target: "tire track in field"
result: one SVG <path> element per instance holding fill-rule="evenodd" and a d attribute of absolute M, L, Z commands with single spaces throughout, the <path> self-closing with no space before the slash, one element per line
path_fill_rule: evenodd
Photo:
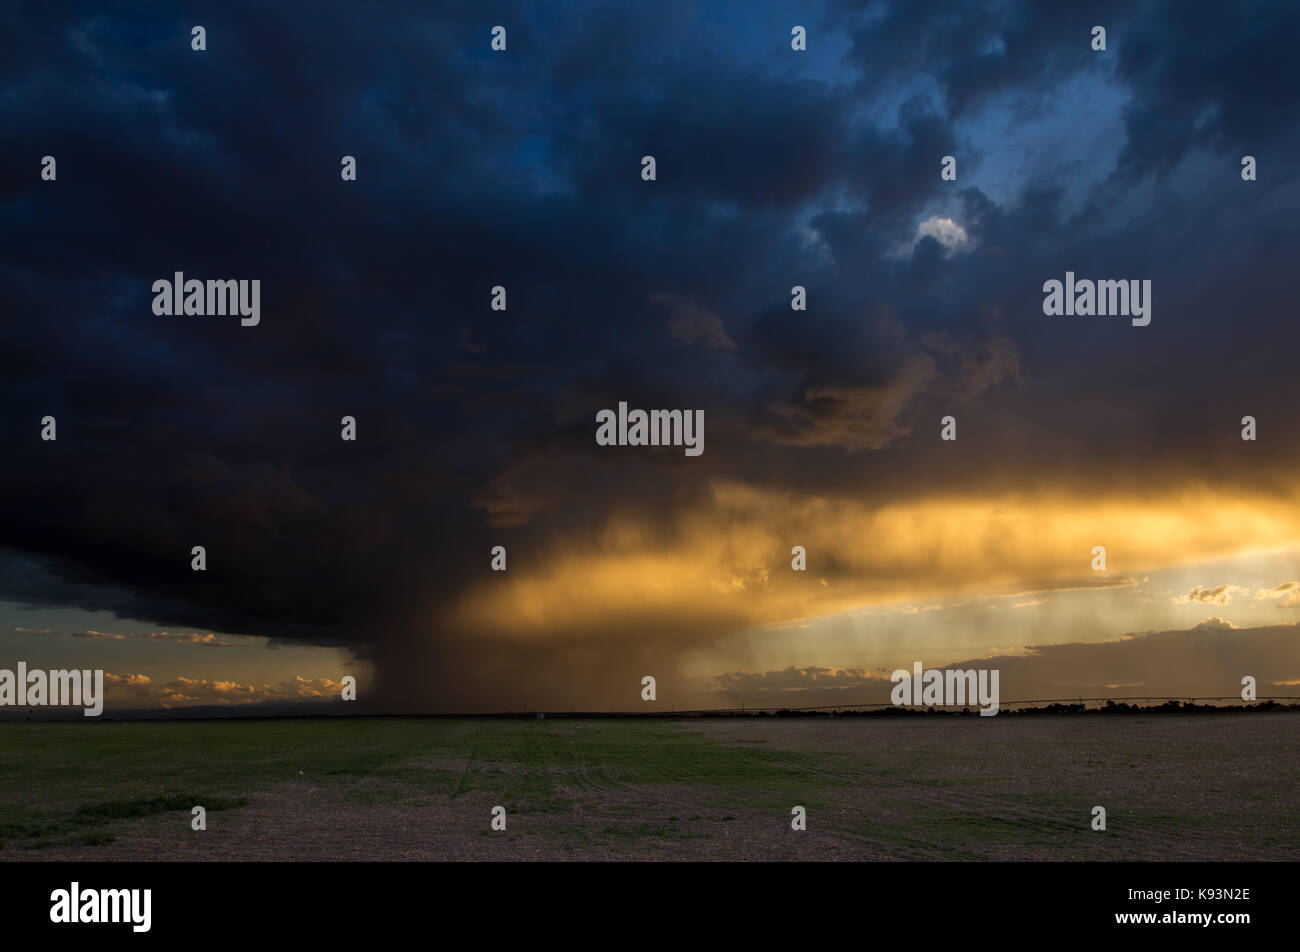
<path fill-rule="evenodd" d="M 471 768 L 473 767 L 481 733 L 481 727 L 475 723 L 473 733 L 471 734 L 470 749 L 456 787 L 450 798 L 454 800 L 466 793 L 472 787 L 471 776 Z"/>
<path fill-rule="evenodd" d="M 1007 832 L 1025 834 L 1040 838 L 1032 847 L 1052 849 L 1066 846 L 1060 837 L 1082 833 L 1089 818 L 1084 814 L 1075 822 L 1063 820 L 1061 814 L 1046 807 L 1037 808 L 1006 802 L 1010 794 L 969 791 L 931 784 L 922 779 L 914 780 L 858 769 L 855 779 L 870 785 L 871 790 L 886 789 L 895 799 L 935 812 L 938 823 L 946 825 L 956 818 L 969 817 L 987 825 L 991 832 L 1000 827 Z M 1184 853 L 1188 838 L 1187 833 L 1170 833 L 1148 827 L 1143 831 L 1144 845 L 1162 848 L 1165 853 Z M 924 855 L 951 854 L 952 850 L 936 850 L 936 843 L 930 838 L 910 836 L 896 830 L 891 835 L 921 850 Z M 1000 843 L 975 842 L 961 844 L 964 851 L 985 852 L 989 847 L 1000 848 Z M 843 776 L 831 768 L 813 768 L 812 772 L 843 783 Z"/>
<path fill-rule="evenodd" d="M 664 747 L 673 742 L 656 731 L 633 731 L 617 738 L 618 756 L 612 767 L 598 731 L 588 724 L 575 725 L 572 730 L 541 724 L 529 737 L 542 749 L 546 766 L 525 768 L 535 780 L 577 796 L 569 808 L 626 825 L 633 817 L 604 807 L 618 802 L 632 809 L 637 820 L 657 825 L 674 812 L 699 813 L 721 808 L 750 815 L 749 825 L 762 825 L 771 812 L 727 801 L 727 790 L 751 771 L 781 780 L 799 803 L 799 785 L 816 784 L 819 800 L 838 800 L 844 808 L 830 813 L 825 830 L 885 856 L 901 859 L 1004 855 L 1010 850 L 1028 855 L 1067 851 L 1104 857 L 1097 847 L 1120 847 L 1126 855 L 1158 852 L 1166 858 L 1197 857 L 1202 843 L 1220 851 L 1222 838 L 1192 830 L 1168 831 L 1144 826 L 1139 839 L 1122 845 L 1111 839 L 1086 842 L 1088 815 L 1073 823 L 1063 820 L 1061 811 L 1007 800 L 1014 794 L 936 786 L 927 782 L 926 766 L 920 766 L 915 780 L 893 772 L 907 767 L 906 761 L 893 761 L 882 771 L 871 751 L 830 751 L 826 761 L 810 763 L 807 750 L 757 748 L 741 740 L 698 732 L 716 748 L 702 757 L 698 748 L 688 750 L 689 759 L 678 763 Z M 881 819 L 881 836 L 861 830 L 862 817 Z M 982 825 L 984 832 L 962 827 L 963 817 Z M 883 813 L 875 800 L 882 795 L 891 801 Z M 960 778 L 987 784 L 997 782 L 977 776 Z M 1018 772 L 1026 765 L 1014 763 L 1004 766 Z M 957 838 L 949 843 L 939 839 L 945 832 Z M 625 775 L 620 773 L 629 761 L 633 764 Z"/>
<path fill-rule="evenodd" d="M 1088 818 L 1085 814 L 1075 822 L 1064 821 L 1060 813 L 1045 809 L 1007 804 L 1005 794 L 966 792 L 871 771 L 864 762 L 869 752 L 828 751 L 849 761 L 841 767 L 810 765 L 801 759 L 806 752 L 784 748 L 758 750 L 745 745 L 745 749 L 764 760 L 826 781 L 828 792 L 849 785 L 873 791 L 885 790 L 896 799 L 936 813 L 937 825 L 949 825 L 953 819 L 965 816 L 985 823 L 991 832 L 1000 826 L 1009 833 L 1021 833 L 1036 837 L 1039 841 L 1026 846 L 1031 849 L 1061 849 L 1070 846 L 1060 838 L 1085 831 Z M 901 845 L 906 858 L 933 858 L 953 855 L 954 849 L 942 847 L 931 838 L 911 835 L 891 826 L 888 841 L 877 839 L 856 830 L 842 830 L 843 836 L 875 846 L 888 845 L 898 854 Z M 1196 830 L 1169 832 L 1145 826 L 1141 842 L 1132 845 L 1139 850 L 1159 850 L 1166 857 L 1202 855 L 1191 846 L 1214 842 L 1214 838 Z M 1003 843 L 975 840 L 955 845 L 961 852 L 983 854 L 990 849 L 1003 850 Z M 714 738 L 730 745 L 746 744 L 743 738 Z M 790 762 L 800 758 L 798 768 Z"/>
<path fill-rule="evenodd" d="M 839 836 L 901 859 L 987 855 L 991 850 L 1004 855 L 1010 841 L 1031 839 L 1026 851 L 1092 850 L 1094 844 L 1068 843 L 1062 839 L 1082 833 L 1087 817 L 1074 824 L 1063 820 L 1061 812 L 1008 801 L 1008 794 L 953 789 L 873 770 L 864 752 L 831 751 L 843 763 L 809 764 L 804 750 L 758 749 L 746 743 L 702 734 L 717 748 L 704 763 L 694 760 L 685 769 L 663 756 L 664 739 L 657 733 L 632 733 L 619 740 L 623 755 L 639 760 L 632 782 L 615 778 L 619 768 L 607 766 L 579 730 L 594 730 L 586 723 L 569 732 L 547 725 L 533 735 L 546 749 L 551 769 L 544 772 L 564 790 L 586 799 L 581 812 L 601 813 L 601 796 L 626 803 L 631 799 L 654 812 L 642 818 L 654 822 L 658 814 L 677 807 L 697 812 L 721 805 L 740 811 L 750 808 L 726 803 L 727 782 L 755 768 L 785 776 L 792 790 L 808 780 L 824 789 L 823 800 L 843 789 L 844 809 L 832 814 L 832 823 L 878 812 L 868 799 L 872 793 L 887 795 L 892 801 L 884 820 L 900 819 L 903 826 L 947 828 L 967 817 L 984 824 L 988 837 L 973 833 L 948 846 L 925 834 L 911 834 L 891 823 L 885 837 L 846 827 L 836 829 Z M 1145 826 L 1141 840 L 1130 847 L 1139 851 L 1159 851 L 1167 857 L 1200 855 L 1195 847 L 1215 839 L 1192 830 L 1171 832 Z M 657 789 L 660 809 L 637 794 L 648 786 Z M 681 787 L 683 796 L 665 797 L 667 789 Z"/>
<path fill-rule="evenodd" d="M 849 777 L 841 767 L 809 765 L 805 751 L 761 749 L 727 743 L 704 735 L 719 748 L 712 753 L 713 763 L 723 768 L 717 773 L 705 769 L 684 771 L 663 759 L 645 755 L 641 770 L 652 769 L 654 777 L 636 785 L 608 779 L 608 768 L 598 767 L 599 777 L 585 758 L 575 764 L 580 783 L 589 790 L 623 794 L 635 791 L 640 786 L 696 788 L 702 797 L 712 801 L 725 796 L 726 784 L 719 782 L 723 777 L 742 773 L 756 762 L 764 771 L 784 774 L 793 789 L 807 778 L 829 790 L 840 788 L 885 787 L 900 800 L 961 815 L 967 813 L 1023 828 L 1037 825 L 1043 827 L 1037 832 L 1069 832 L 1057 815 L 1021 811 L 1018 816 L 1004 817 L 1004 805 L 981 795 L 937 790 L 925 784 L 887 778 L 858 769 Z M 930 839 L 893 836 L 886 841 L 844 828 L 840 834 L 868 846 L 897 854 L 900 848 L 917 856 L 933 856 L 936 852 Z M 657 737 L 637 738 L 632 752 L 658 753 L 662 745 Z M 844 753 L 843 758 L 859 768 L 860 759 Z M 701 798 L 689 800 L 698 809 L 706 808 Z M 736 803 L 730 809 L 749 810 Z M 556 737 L 571 745 L 573 739 Z M 987 808 L 996 802 L 996 812 Z M 796 800 L 803 798 L 791 790 Z"/>
<path fill-rule="evenodd" d="M 836 836 L 826 829 L 792 838 L 785 817 L 749 805 L 729 804 L 722 807 L 716 802 L 722 787 L 710 784 L 711 776 L 701 759 L 701 749 L 693 746 L 688 769 L 683 769 L 665 745 L 675 742 L 658 732 L 631 731 L 617 739 L 618 767 L 605 762 L 607 747 L 586 745 L 585 725 L 570 732 L 554 728 L 547 739 L 564 748 L 573 771 L 565 787 L 587 797 L 574 803 L 570 809 L 582 818 L 583 828 L 598 844 L 609 841 L 620 858 L 683 860 L 687 859 L 770 860 L 830 859 L 888 860 L 887 850 L 851 850 L 841 837 L 836 853 Z M 729 759 L 744 767 L 754 763 L 748 753 L 710 741 L 702 756 Z M 628 763 L 634 777 L 624 780 L 613 777 Z M 693 744 L 697 739 L 684 732 L 683 742 Z M 636 844 L 620 838 L 634 835 Z"/>

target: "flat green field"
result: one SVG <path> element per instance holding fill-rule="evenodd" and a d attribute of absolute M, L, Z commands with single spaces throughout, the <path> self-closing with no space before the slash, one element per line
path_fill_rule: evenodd
<path fill-rule="evenodd" d="M 360 860 L 769 859 L 1295 860 L 1300 857 L 1296 791 L 1300 789 L 1300 714 L 1264 713 L 1194 715 L 623 720 L 387 719 L 383 718 L 0 724 L 0 859 Z M 207 830 L 192 831 L 190 807 L 207 809 Z M 1107 830 L 1092 830 L 1092 808 L 1107 809 Z M 791 830 L 792 808 L 806 809 L 807 830 Z M 506 830 L 492 830 L 492 812 L 505 807 Z"/>

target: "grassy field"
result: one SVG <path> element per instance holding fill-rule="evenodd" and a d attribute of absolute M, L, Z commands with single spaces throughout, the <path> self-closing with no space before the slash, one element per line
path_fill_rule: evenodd
<path fill-rule="evenodd" d="M 1299 859 L 1300 716 L 1279 713 L 1198 715 L 679 720 L 297 719 L 229 722 L 0 723 L 0 859 L 366 860 L 373 859 L 816 859 Z M 207 808 L 207 831 L 190 830 L 192 805 Z M 1107 808 L 1107 831 L 1090 829 L 1093 805 Z M 791 831 L 791 808 L 807 809 L 807 831 Z M 507 830 L 490 830 L 492 807 L 507 810 Z"/>

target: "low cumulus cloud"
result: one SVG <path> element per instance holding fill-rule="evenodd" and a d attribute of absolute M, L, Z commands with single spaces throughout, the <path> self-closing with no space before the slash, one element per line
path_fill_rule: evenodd
<path fill-rule="evenodd" d="M 1194 630 L 1235 630 L 1238 626 L 1231 622 L 1218 616 L 1210 616 L 1197 623 L 1194 627 Z"/>
<path fill-rule="evenodd" d="M 1028 646 L 1023 654 L 954 660 L 917 658 L 928 668 L 998 669 L 1003 701 L 1136 697 L 1239 697 L 1243 674 L 1255 675 L 1259 684 L 1281 689 L 1300 679 L 1300 629 L 1293 625 L 1240 629 L 1213 617 L 1189 630 L 1136 633 L 1108 642 Z M 890 703 L 890 672 L 815 666 L 757 673 L 729 672 L 702 680 L 699 686 L 714 706 L 782 707 Z"/>
<path fill-rule="evenodd" d="M 1257 591 L 1254 597 L 1258 599 L 1269 599 L 1278 601 L 1278 607 L 1288 607 L 1300 604 L 1300 582 L 1294 581 L 1287 581 L 1268 589 L 1264 589 Z"/>
<path fill-rule="evenodd" d="M 1249 589 L 1234 585 L 1221 585 L 1213 588 L 1198 586 L 1187 593 L 1173 598 L 1174 602 L 1182 604 L 1193 603 L 1224 605 L 1231 603 L 1234 594 L 1249 595 Z"/>
<path fill-rule="evenodd" d="M 343 687 L 342 682 L 326 678 L 309 679 L 299 676 L 275 683 L 245 684 L 230 680 L 178 677 L 157 683 L 147 675 L 136 673 L 119 675 L 105 672 L 106 704 L 119 709 L 158 707 L 166 709 L 190 706 L 210 706 L 245 705 L 274 702 L 339 700 Z"/>

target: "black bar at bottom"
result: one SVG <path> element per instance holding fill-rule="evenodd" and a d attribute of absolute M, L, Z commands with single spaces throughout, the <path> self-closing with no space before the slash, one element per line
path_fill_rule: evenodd
<path fill-rule="evenodd" d="M 694 923 L 734 935 L 792 929 L 810 942 L 819 928 L 860 933 L 865 940 L 882 929 L 928 935 L 940 925 L 976 941 L 1129 935 L 1142 942 L 1165 937 L 1183 942 L 1195 934 L 1219 942 L 1284 934 L 1292 920 L 1284 899 L 1295 870 L 1287 864 L 1249 863 L 1042 864 L 1009 863 L 789 864 L 675 864 L 65 863 L 0 863 L 0 900 L 7 936 L 143 941 L 238 937 L 266 940 L 378 939 L 397 931 L 452 939 L 451 927 L 458 924 L 491 941 L 517 934 L 535 939 L 556 928 L 620 942 L 644 931 L 676 943 Z M 52 914 L 69 920 L 75 883 L 79 918 L 119 918 L 118 922 L 53 922 Z M 146 932 L 144 894 L 102 891 L 149 890 Z"/>

